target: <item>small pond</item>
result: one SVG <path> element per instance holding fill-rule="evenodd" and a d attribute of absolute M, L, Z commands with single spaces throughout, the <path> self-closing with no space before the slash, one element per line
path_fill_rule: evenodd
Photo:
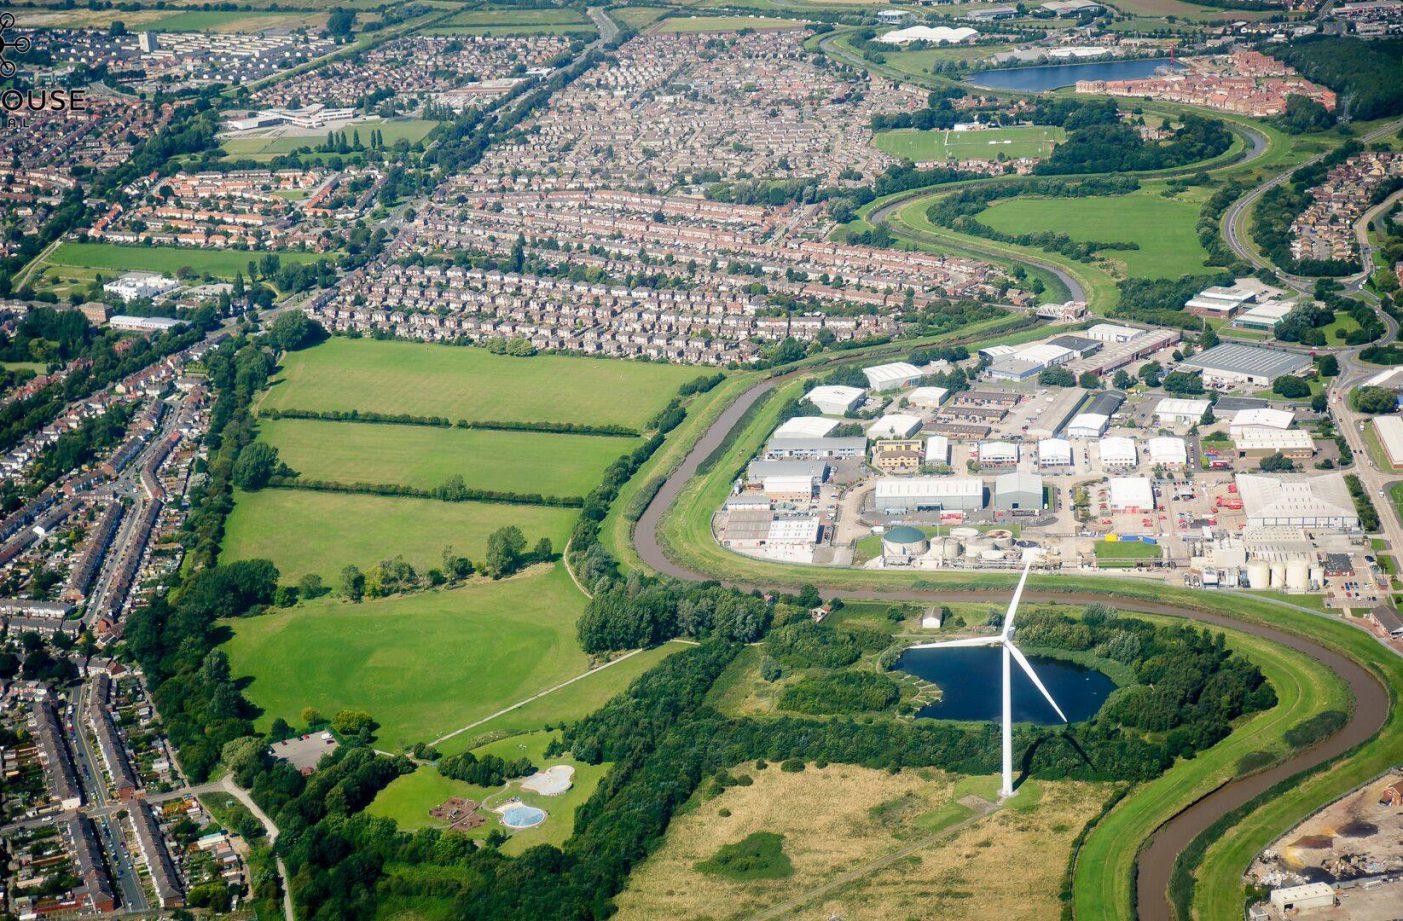
<path fill-rule="evenodd" d="M 942 700 L 918 710 L 919 717 L 969 721 L 999 720 L 1001 716 L 1002 671 L 1000 650 L 996 647 L 910 649 L 899 661 L 899 669 L 941 686 Z M 1116 686 L 1104 673 L 1061 659 L 1029 655 L 1030 664 L 1071 722 L 1086 720 L 1096 713 Z M 1012 709 L 1014 721 L 1050 725 L 1062 723 L 1056 714 L 1015 661 L 1012 674 Z"/>

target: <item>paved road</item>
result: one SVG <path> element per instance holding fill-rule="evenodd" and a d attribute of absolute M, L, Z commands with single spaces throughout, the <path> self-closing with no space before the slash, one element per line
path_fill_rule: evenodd
<path fill-rule="evenodd" d="M 1314 658 L 1336 673 L 1351 689 L 1357 704 L 1345 728 L 1314 748 L 1299 753 L 1274 769 L 1227 783 L 1169 820 L 1155 835 L 1138 865 L 1137 896 L 1139 917 L 1148 921 L 1167 921 L 1171 916 L 1166 897 L 1166 886 L 1174 858 L 1194 838 L 1222 814 L 1246 802 L 1279 781 L 1316 766 L 1374 736 L 1384 725 L 1390 708 L 1387 693 L 1367 670 L 1315 641 L 1264 624 L 1250 623 L 1216 613 L 1138 601 L 1123 602 L 1123 608 L 1190 619 L 1263 637 Z M 696 475 L 700 463 L 717 449 L 749 408 L 784 377 L 755 384 L 726 409 L 700 439 L 673 475 L 665 482 L 636 525 L 634 539 L 640 559 L 654 570 L 684 580 L 703 580 L 710 577 L 667 558 L 657 538 L 658 525 L 687 482 Z M 913 590 L 875 591 L 842 592 L 844 598 L 883 601 L 985 601 L 988 592 L 917 591 Z M 1072 603 L 1105 602 L 1105 596 L 1062 593 L 1034 588 L 1027 593 L 1030 600 Z M 763 584 L 733 583 L 739 589 L 794 587 L 779 580 Z"/>
<path fill-rule="evenodd" d="M 620 31 L 618 26 L 607 14 L 603 8 L 597 7 L 589 7 L 586 12 L 598 30 L 599 36 L 596 44 L 605 45 L 612 41 Z"/>

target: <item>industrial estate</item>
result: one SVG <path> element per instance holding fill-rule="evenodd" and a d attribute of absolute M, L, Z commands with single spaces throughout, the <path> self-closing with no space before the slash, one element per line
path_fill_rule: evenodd
<path fill-rule="evenodd" d="M 481 919 L 1074 919 L 1078 921 L 1393 921 L 1403 906 L 1403 1 L 1053 0 L 1045 3 L 789 0 L 574 4 L 564 0 L 33 1 L 0 17 L 0 847 L 0 918 Z"/>

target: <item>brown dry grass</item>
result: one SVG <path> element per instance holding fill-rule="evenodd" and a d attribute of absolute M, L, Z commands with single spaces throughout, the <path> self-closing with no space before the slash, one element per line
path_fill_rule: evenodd
<path fill-rule="evenodd" d="M 746 763 L 732 772 L 753 776 L 752 787 L 732 787 L 712 799 L 694 798 L 691 809 L 674 819 L 663 846 L 634 872 L 627 888 L 617 899 L 623 921 L 669 918 L 717 921 L 747 917 L 830 882 L 834 877 L 912 845 L 926 835 L 921 818 L 988 784 L 966 780 L 934 770 L 906 770 L 896 774 L 844 764 L 784 774 L 774 765 L 761 772 Z M 1008 808 L 978 821 L 822 899 L 788 916 L 810 919 L 881 919 L 949 917 L 999 919 L 1056 917 L 1059 885 L 1071 839 L 1109 793 L 1109 785 L 1042 783 L 1027 792 L 1024 811 Z M 780 880 L 738 882 L 696 871 L 695 864 L 714 855 L 719 848 L 761 830 L 784 835 L 784 851 L 793 863 L 794 875 Z"/>

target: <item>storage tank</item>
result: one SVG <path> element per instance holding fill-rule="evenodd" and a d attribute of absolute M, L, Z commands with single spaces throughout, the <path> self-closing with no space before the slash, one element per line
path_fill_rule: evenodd
<path fill-rule="evenodd" d="M 985 540 L 971 540 L 964 544 L 964 554 L 966 558 L 973 559 L 979 558 L 982 552 L 992 547 L 991 543 Z"/>
<path fill-rule="evenodd" d="M 954 538 L 945 538 L 941 543 L 942 559 L 949 561 L 953 561 L 958 560 L 963 550 L 963 546 L 960 541 Z"/>
<path fill-rule="evenodd" d="M 1304 591 L 1307 587 L 1309 579 L 1309 563 L 1304 560 L 1292 560 L 1287 563 L 1286 572 L 1286 586 L 1289 590 Z"/>
<path fill-rule="evenodd" d="M 1286 565 L 1283 563 L 1275 562 L 1270 565 L 1270 583 L 1272 588 L 1280 588 L 1285 586 L 1286 578 Z"/>
<path fill-rule="evenodd" d="M 917 557 L 927 552 L 930 546 L 924 533 L 912 526 L 899 525 L 888 528 L 882 536 L 883 557 Z"/>
<path fill-rule="evenodd" d="M 995 548 L 990 548 L 981 552 L 980 557 L 984 562 L 993 562 L 1002 561 L 1006 555 L 1004 550 Z"/>
<path fill-rule="evenodd" d="M 1270 565 L 1264 561 L 1255 560 L 1248 563 L 1247 569 L 1249 586 L 1253 589 L 1267 589 L 1270 584 Z"/>
<path fill-rule="evenodd" d="M 950 529 L 949 536 L 965 542 L 975 539 L 979 536 L 979 532 L 976 528 L 968 527 L 958 527 Z"/>
<path fill-rule="evenodd" d="M 1325 578 L 1323 566 L 1311 566 L 1309 572 L 1309 577 L 1310 581 L 1318 585 L 1323 583 Z"/>

